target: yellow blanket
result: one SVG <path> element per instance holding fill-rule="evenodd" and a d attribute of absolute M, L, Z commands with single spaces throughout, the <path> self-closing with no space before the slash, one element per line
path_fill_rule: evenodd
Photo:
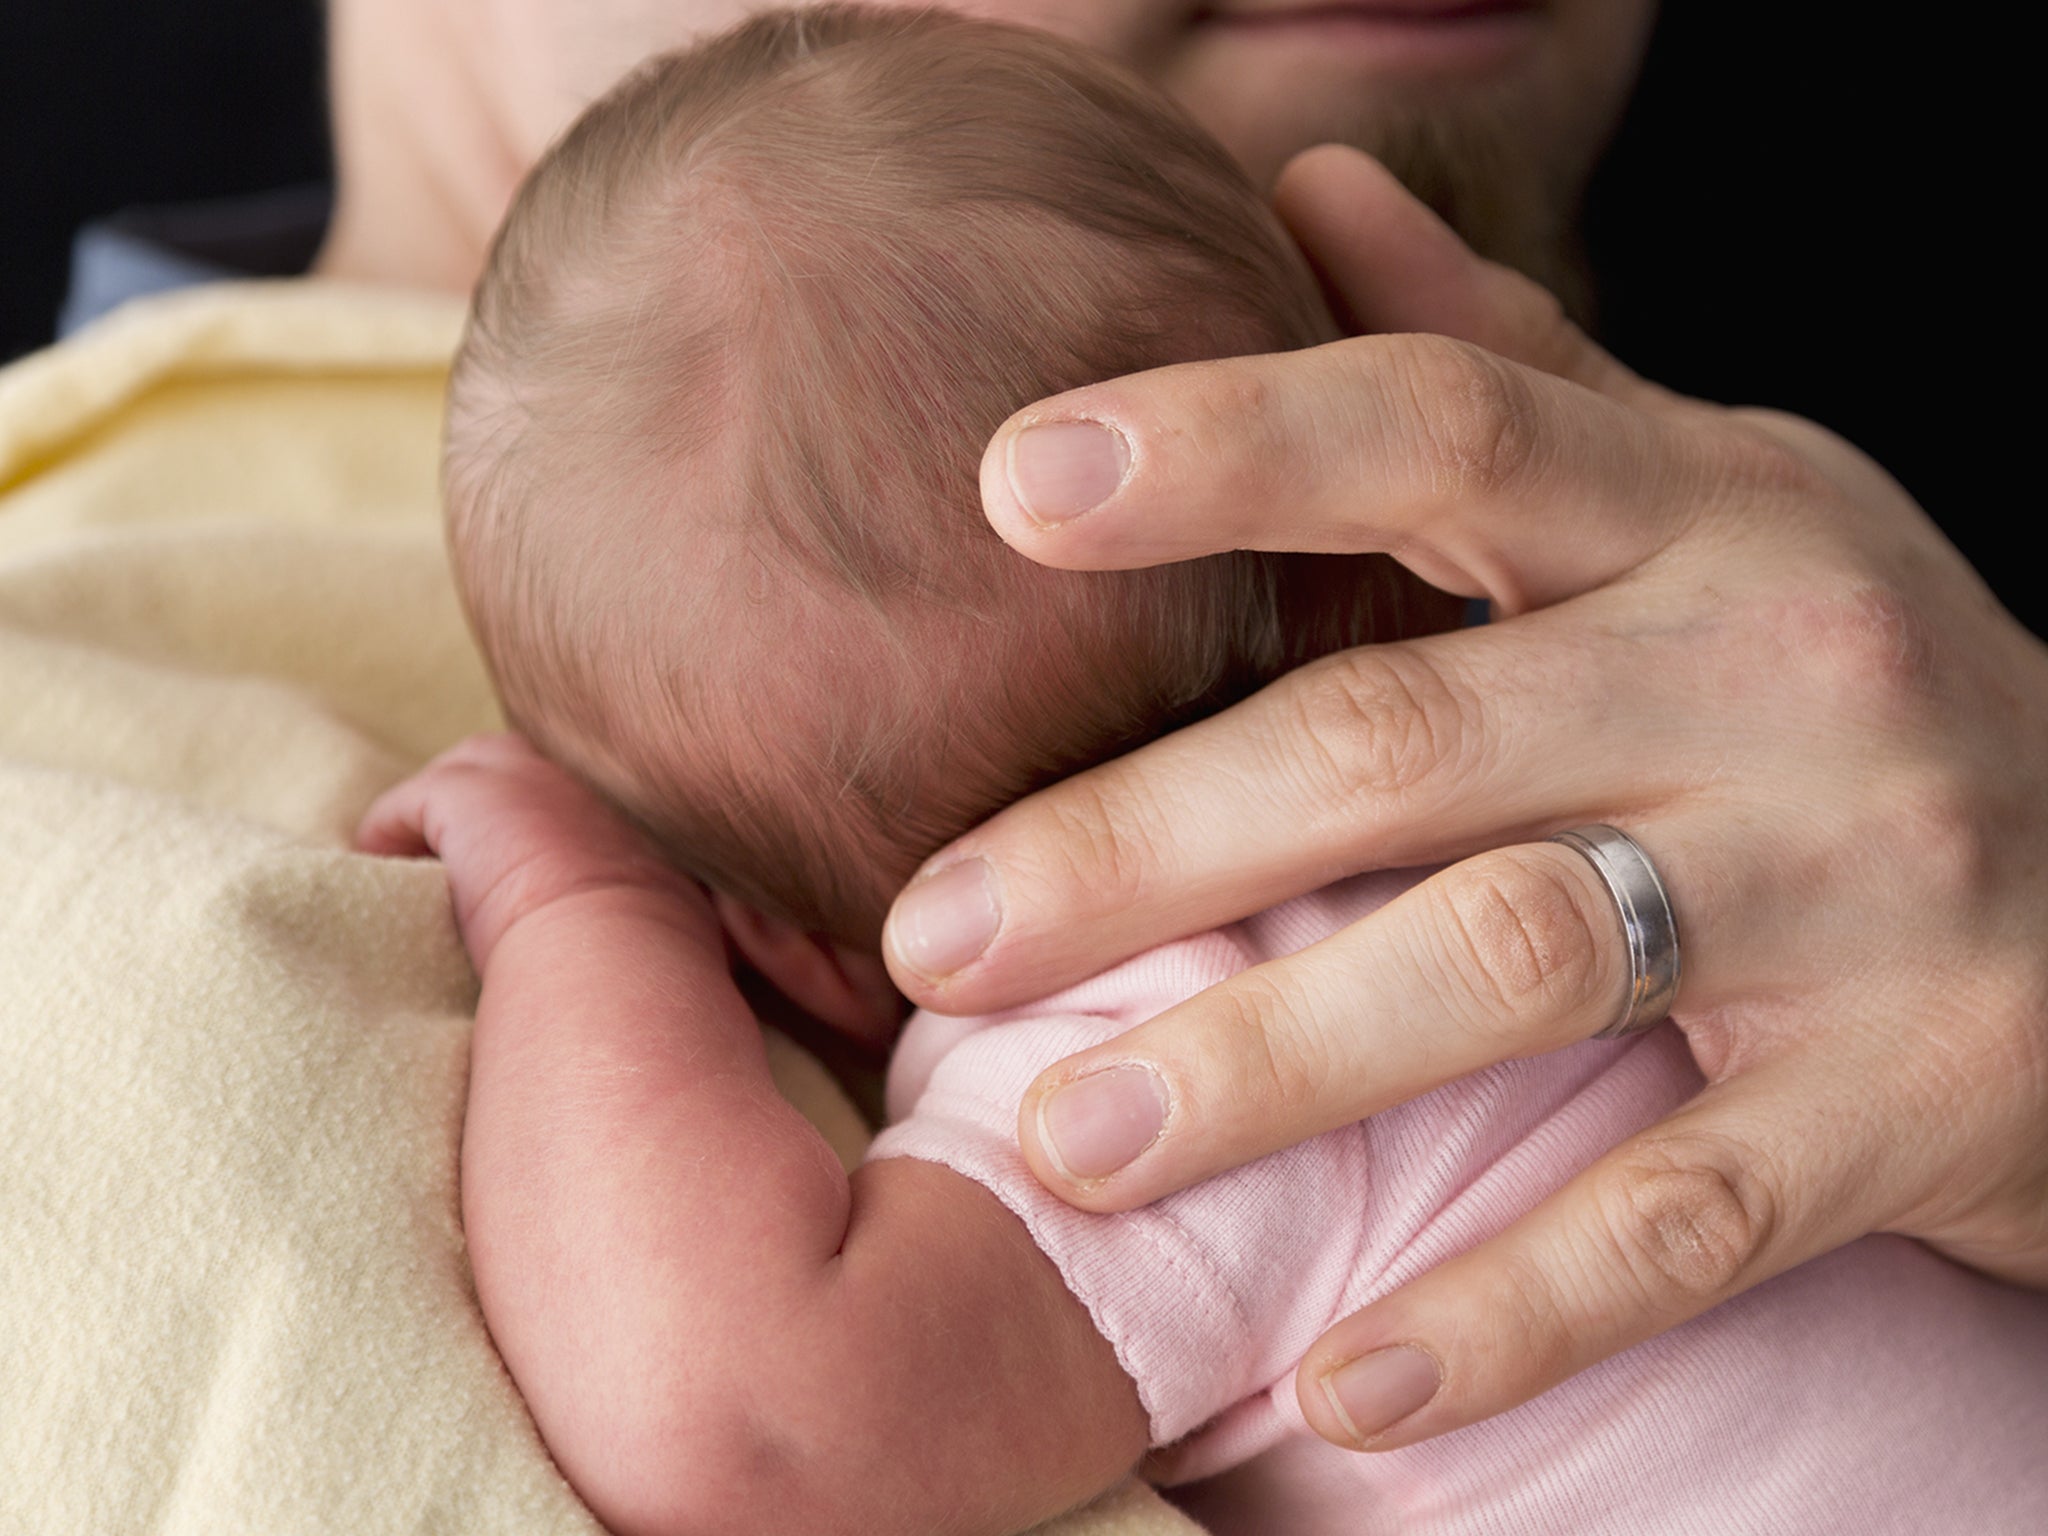
<path fill-rule="evenodd" d="M 472 1291 L 458 1222 L 456 1160 L 474 983 L 455 937 L 439 868 L 353 856 L 347 834 L 375 792 L 460 735 L 493 724 L 493 704 L 444 575 L 433 488 L 441 386 L 461 317 L 451 302 L 304 284 L 215 287 L 132 308 L 84 337 L 0 373 L 0 1287 L 0 1532 L 593 1533 L 597 1527 L 554 1470 L 490 1344 Z M 1062 1536 L 1165 1536 L 1195 1529 L 1136 1483 L 1055 1525 Z M 828 1077 L 792 1046 L 771 1042 L 782 1085 L 851 1160 L 866 1134 Z"/>

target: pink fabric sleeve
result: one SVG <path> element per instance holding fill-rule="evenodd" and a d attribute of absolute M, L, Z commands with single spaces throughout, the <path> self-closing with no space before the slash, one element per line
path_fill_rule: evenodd
<path fill-rule="evenodd" d="M 1024 1089 L 1041 1069 L 1261 960 L 1318 940 L 1403 887 L 1393 876 L 1339 886 L 1237 926 L 1157 950 L 1033 1009 L 981 1020 L 916 1018 L 891 1071 L 892 1125 L 869 1154 L 935 1160 L 987 1187 L 1027 1224 L 1135 1382 L 1163 1456 L 1153 1469 L 1212 1530 L 1234 1536 L 1400 1533 L 1404 1536 L 1633 1536 L 1645 1532 L 2031 1535 L 2048 1529 L 2048 1298 L 1991 1283 L 1900 1239 L 1869 1238 L 1764 1284 L 1494 1419 L 1402 1451 L 1362 1457 L 1321 1443 L 1301 1421 L 1291 1373 L 1329 1323 L 1504 1228 L 1612 1146 L 1693 1096 L 1701 1085 L 1681 1036 L 1670 1028 L 1500 1066 L 1127 1215 L 1076 1212 L 1039 1187 L 1017 1151 L 1015 1120 Z"/>
<path fill-rule="evenodd" d="M 1245 1456 L 1291 1428 L 1273 1393 L 1318 1334 L 1376 1284 L 1481 1241 L 1624 1132 L 1652 1120 L 1697 1089 L 1697 1078 L 1668 1042 L 1600 1043 L 1496 1068 L 1385 1114 L 1284 1151 L 1135 1212 L 1105 1217 L 1077 1211 L 1043 1190 L 1023 1162 L 1015 1136 L 1016 1110 L 1031 1079 L 1058 1058 L 1102 1041 L 1260 960 L 1322 937 L 1406 887 L 1413 877 L 1377 876 L 1336 887 L 1237 926 L 1160 948 L 1031 1009 L 974 1021 L 919 1016 L 907 1031 L 891 1075 L 891 1114 L 906 1116 L 880 1136 L 869 1156 L 914 1156 L 941 1163 L 989 1188 L 1019 1217 L 1085 1305 L 1138 1388 L 1160 1446 L 1214 1423 L 1224 1460 Z M 1211 1469 L 1200 1447 L 1189 1447 L 1193 1476 Z"/>

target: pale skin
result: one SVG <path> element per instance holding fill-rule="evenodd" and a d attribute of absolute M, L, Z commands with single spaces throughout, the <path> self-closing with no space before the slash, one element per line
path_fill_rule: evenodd
<path fill-rule="evenodd" d="M 855 1031 L 878 1005 L 836 952 L 681 878 L 604 804 L 514 736 L 474 737 L 383 797 L 365 817 L 358 843 L 372 853 L 438 855 L 448 871 L 459 928 L 482 981 L 461 1157 L 464 1224 L 480 1299 L 494 1337 L 557 1463 L 597 1516 L 622 1536 L 661 1532 L 1004 1532 L 1025 1528 L 1115 1483 L 1145 1450 L 1148 1424 L 1129 1378 L 1023 1226 L 984 1188 L 939 1166 L 892 1158 L 846 1175 L 824 1141 L 775 1091 L 754 1017 L 734 984 L 726 938 L 772 981 L 837 1025 Z"/>
<path fill-rule="evenodd" d="M 1536 837 L 1589 820 L 1622 824 L 1650 849 L 1674 895 L 1687 961 L 1677 1017 L 1713 1087 L 1676 1119 L 1606 1159 L 1499 1239 L 1342 1322 L 1305 1360 L 1299 1384 L 1312 1423 L 1339 1443 L 1395 1447 L 1504 1410 L 1602 1357 L 1863 1231 L 1901 1231 L 2012 1281 L 2048 1283 L 2048 654 L 2003 614 L 1918 508 L 1862 454 L 1804 422 L 1681 401 L 1630 374 L 1561 323 L 1544 297 L 1480 261 L 1357 161 L 1326 150 L 1282 179 L 1281 206 L 1364 330 L 1423 333 L 1123 380 L 1022 411 L 992 443 L 983 484 L 991 523 L 1025 555 L 1057 564 L 1124 566 L 1233 546 L 1386 550 L 1509 617 L 1485 630 L 1322 662 L 1219 719 L 1020 805 L 931 861 L 931 874 L 980 860 L 973 887 L 914 884 L 891 924 L 891 971 L 918 1002 L 974 1012 L 1037 994 L 1143 948 L 1366 866 L 1461 860 L 1410 899 L 1305 956 L 1183 1006 L 1113 1048 L 1159 1083 L 1170 1111 L 1160 1136 L 1121 1172 L 1068 1178 L 1039 1135 L 1047 1093 L 1112 1059 L 1100 1052 L 1051 1070 L 1022 1109 L 1019 1135 L 1050 1186 L 1091 1209 L 1129 1206 L 1490 1061 L 1540 1051 L 1596 1030 L 1617 1007 L 1619 928 L 1584 866 Z M 342 200 L 322 271 L 370 281 L 465 287 L 516 178 L 575 110 L 632 60 L 753 10 L 747 0 L 563 5 L 562 0 L 335 0 Z M 1284 2 L 1198 10 L 1177 0 L 974 0 L 971 11 L 1051 28 L 1104 48 L 1179 95 L 1261 177 L 1348 128 L 1362 102 L 1441 119 L 1493 114 L 1573 196 L 1626 92 L 1650 6 L 1605 0 L 1533 8 L 1490 53 L 1420 24 L 1288 19 Z M 1114 425 L 1130 463 L 1096 511 L 1053 525 L 1026 511 L 1011 473 L 1027 425 L 1077 419 Z M 1323 1387 L 1333 1366 L 1405 1344 L 1429 1363 L 1429 1398 L 1383 1429 L 1342 1419 Z"/>

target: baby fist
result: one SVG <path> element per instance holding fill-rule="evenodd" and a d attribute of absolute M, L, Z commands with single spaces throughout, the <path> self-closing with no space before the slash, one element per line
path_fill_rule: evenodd
<path fill-rule="evenodd" d="M 447 870 L 459 929 L 479 973 L 504 932 L 526 916 L 566 897 L 609 888 L 656 888 L 709 910 L 697 886 L 675 870 L 632 824 L 580 781 L 544 757 L 519 735 L 473 735 L 374 801 L 357 829 L 356 846 L 365 853 L 401 857 L 436 856 Z"/>

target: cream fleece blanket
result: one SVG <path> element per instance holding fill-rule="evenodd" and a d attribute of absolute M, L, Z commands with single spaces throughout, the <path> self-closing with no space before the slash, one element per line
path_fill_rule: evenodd
<path fill-rule="evenodd" d="M 433 488 L 440 394 L 460 315 L 448 302 L 294 284 L 212 288 L 133 308 L 80 339 L 0 373 L 0 1279 L 0 1533 L 591 1533 L 598 1528 L 552 1467 L 490 1343 L 474 1300 L 459 1225 L 456 1161 L 474 983 L 454 934 L 439 868 L 353 856 L 347 834 L 373 794 L 461 734 L 493 724 L 493 706 L 443 571 Z M 1063 1536 L 1164 1536 L 1196 1529 L 1135 1483 L 1054 1527 Z M 849 1105 L 811 1059 L 777 1042 L 780 1081 L 850 1159 L 866 1136 Z"/>

